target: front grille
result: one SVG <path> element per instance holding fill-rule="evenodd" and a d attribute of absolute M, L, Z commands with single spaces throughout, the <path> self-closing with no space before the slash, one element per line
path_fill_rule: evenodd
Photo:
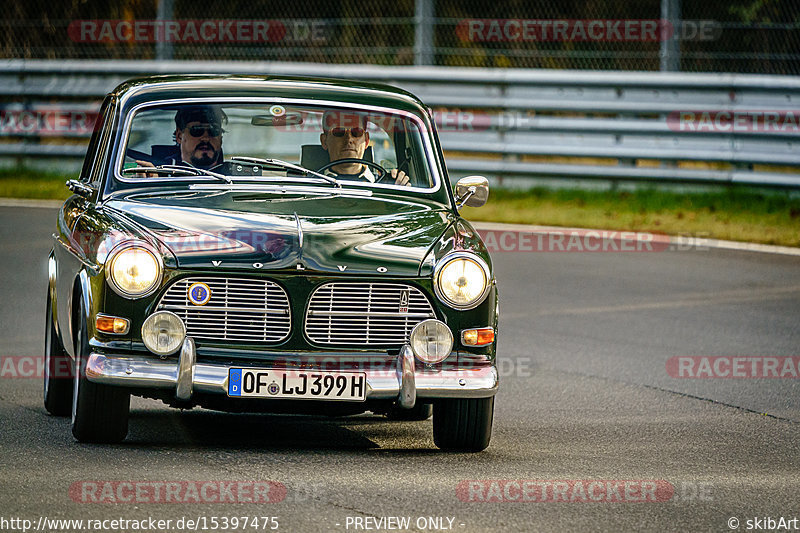
<path fill-rule="evenodd" d="M 291 320 L 288 297 L 284 289 L 272 281 L 235 278 L 186 278 L 178 281 L 170 287 L 160 301 L 158 308 L 172 311 L 180 317 L 186 325 L 188 335 L 200 340 L 276 343 L 288 337 L 291 325 Z M 188 287 L 197 282 L 203 282 L 209 287 L 211 295 L 206 305 L 194 305 L 188 298 Z"/>
<path fill-rule="evenodd" d="M 407 341 L 414 326 L 423 320 L 435 317 L 431 304 L 419 289 L 408 285 L 384 283 L 329 283 L 317 288 L 310 300 L 305 325 L 306 334 L 310 340 L 318 344 L 371 346 L 402 345 Z"/>

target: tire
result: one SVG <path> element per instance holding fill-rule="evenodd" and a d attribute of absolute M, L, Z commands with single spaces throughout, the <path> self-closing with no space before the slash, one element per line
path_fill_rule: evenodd
<path fill-rule="evenodd" d="M 91 383 L 85 376 L 86 361 L 90 351 L 86 316 L 81 308 L 79 327 L 77 331 L 75 371 L 73 381 L 72 434 L 79 442 L 94 443 L 114 443 L 122 441 L 127 436 L 130 404 L 130 394 L 123 388 Z"/>
<path fill-rule="evenodd" d="M 433 433 L 436 446 L 443 450 L 464 451 L 476 452 L 484 450 L 490 443 L 493 418 L 494 397 L 471 399 L 446 399 L 440 400 L 434 404 L 433 421 Z"/>
<path fill-rule="evenodd" d="M 48 292 L 46 310 L 45 329 L 43 396 L 45 409 L 53 416 L 70 416 L 72 409 L 73 389 L 72 370 L 72 360 L 64 350 L 56 332 L 53 317 L 52 306 L 49 291 Z"/>
<path fill-rule="evenodd" d="M 433 410 L 432 404 L 428 403 L 421 403 L 417 402 L 413 408 L 409 409 L 405 409 L 398 406 L 394 406 L 386 413 L 386 417 L 390 420 L 403 421 L 423 421 L 428 419 L 431 417 Z"/>

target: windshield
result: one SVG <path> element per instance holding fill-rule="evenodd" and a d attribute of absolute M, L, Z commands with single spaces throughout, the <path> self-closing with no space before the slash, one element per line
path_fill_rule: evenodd
<path fill-rule="evenodd" d="M 372 110 L 286 104 L 195 103 L 144 108 L 135 113 L 128 129 L 123 159 L 117 169 L 123 181 L 172 180 L 204 181 L 217 178 L 225 181 L 310 182 L 333 184 L 402 187 L 429 189 L 436 185 L 429 164 L 421 120 L 413 115 Z"/>

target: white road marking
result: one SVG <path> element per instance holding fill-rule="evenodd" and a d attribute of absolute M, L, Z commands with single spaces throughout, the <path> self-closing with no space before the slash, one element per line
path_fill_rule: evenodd
<path fill-rule="evenodd" d="M 581 314 L 626 312 L 650 309 L 664 309 L 710 305 L 764 301 L 800 296 L 800 286 L 744 289 L 735 289 L 727 291 L 719 291 L 708 294 L 687 295 L 686 297 L 674 300 L 654 302 L 647 302 L 606 306 L 586 307 L 546 310 L 534 314 L 538 316 L 543 316 L 567 314 Z M 514 315 L 501 314 L 504 317 Z"/>

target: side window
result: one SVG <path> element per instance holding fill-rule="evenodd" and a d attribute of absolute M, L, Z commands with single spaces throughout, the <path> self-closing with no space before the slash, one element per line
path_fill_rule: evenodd
<path fill-rule="evenodd" d="M 110 132 L 110 128 L 111 122 L 108 115 L 113 107 L 110 95 L 104 100 L 97 117 L 87 150 L 87 154 L 84 161 L 80 176 L 80 180 L 84 182 L 91 183 L 98 181 L 98 176 L 104 157 L 108 151 L 106 146 Z"/>

